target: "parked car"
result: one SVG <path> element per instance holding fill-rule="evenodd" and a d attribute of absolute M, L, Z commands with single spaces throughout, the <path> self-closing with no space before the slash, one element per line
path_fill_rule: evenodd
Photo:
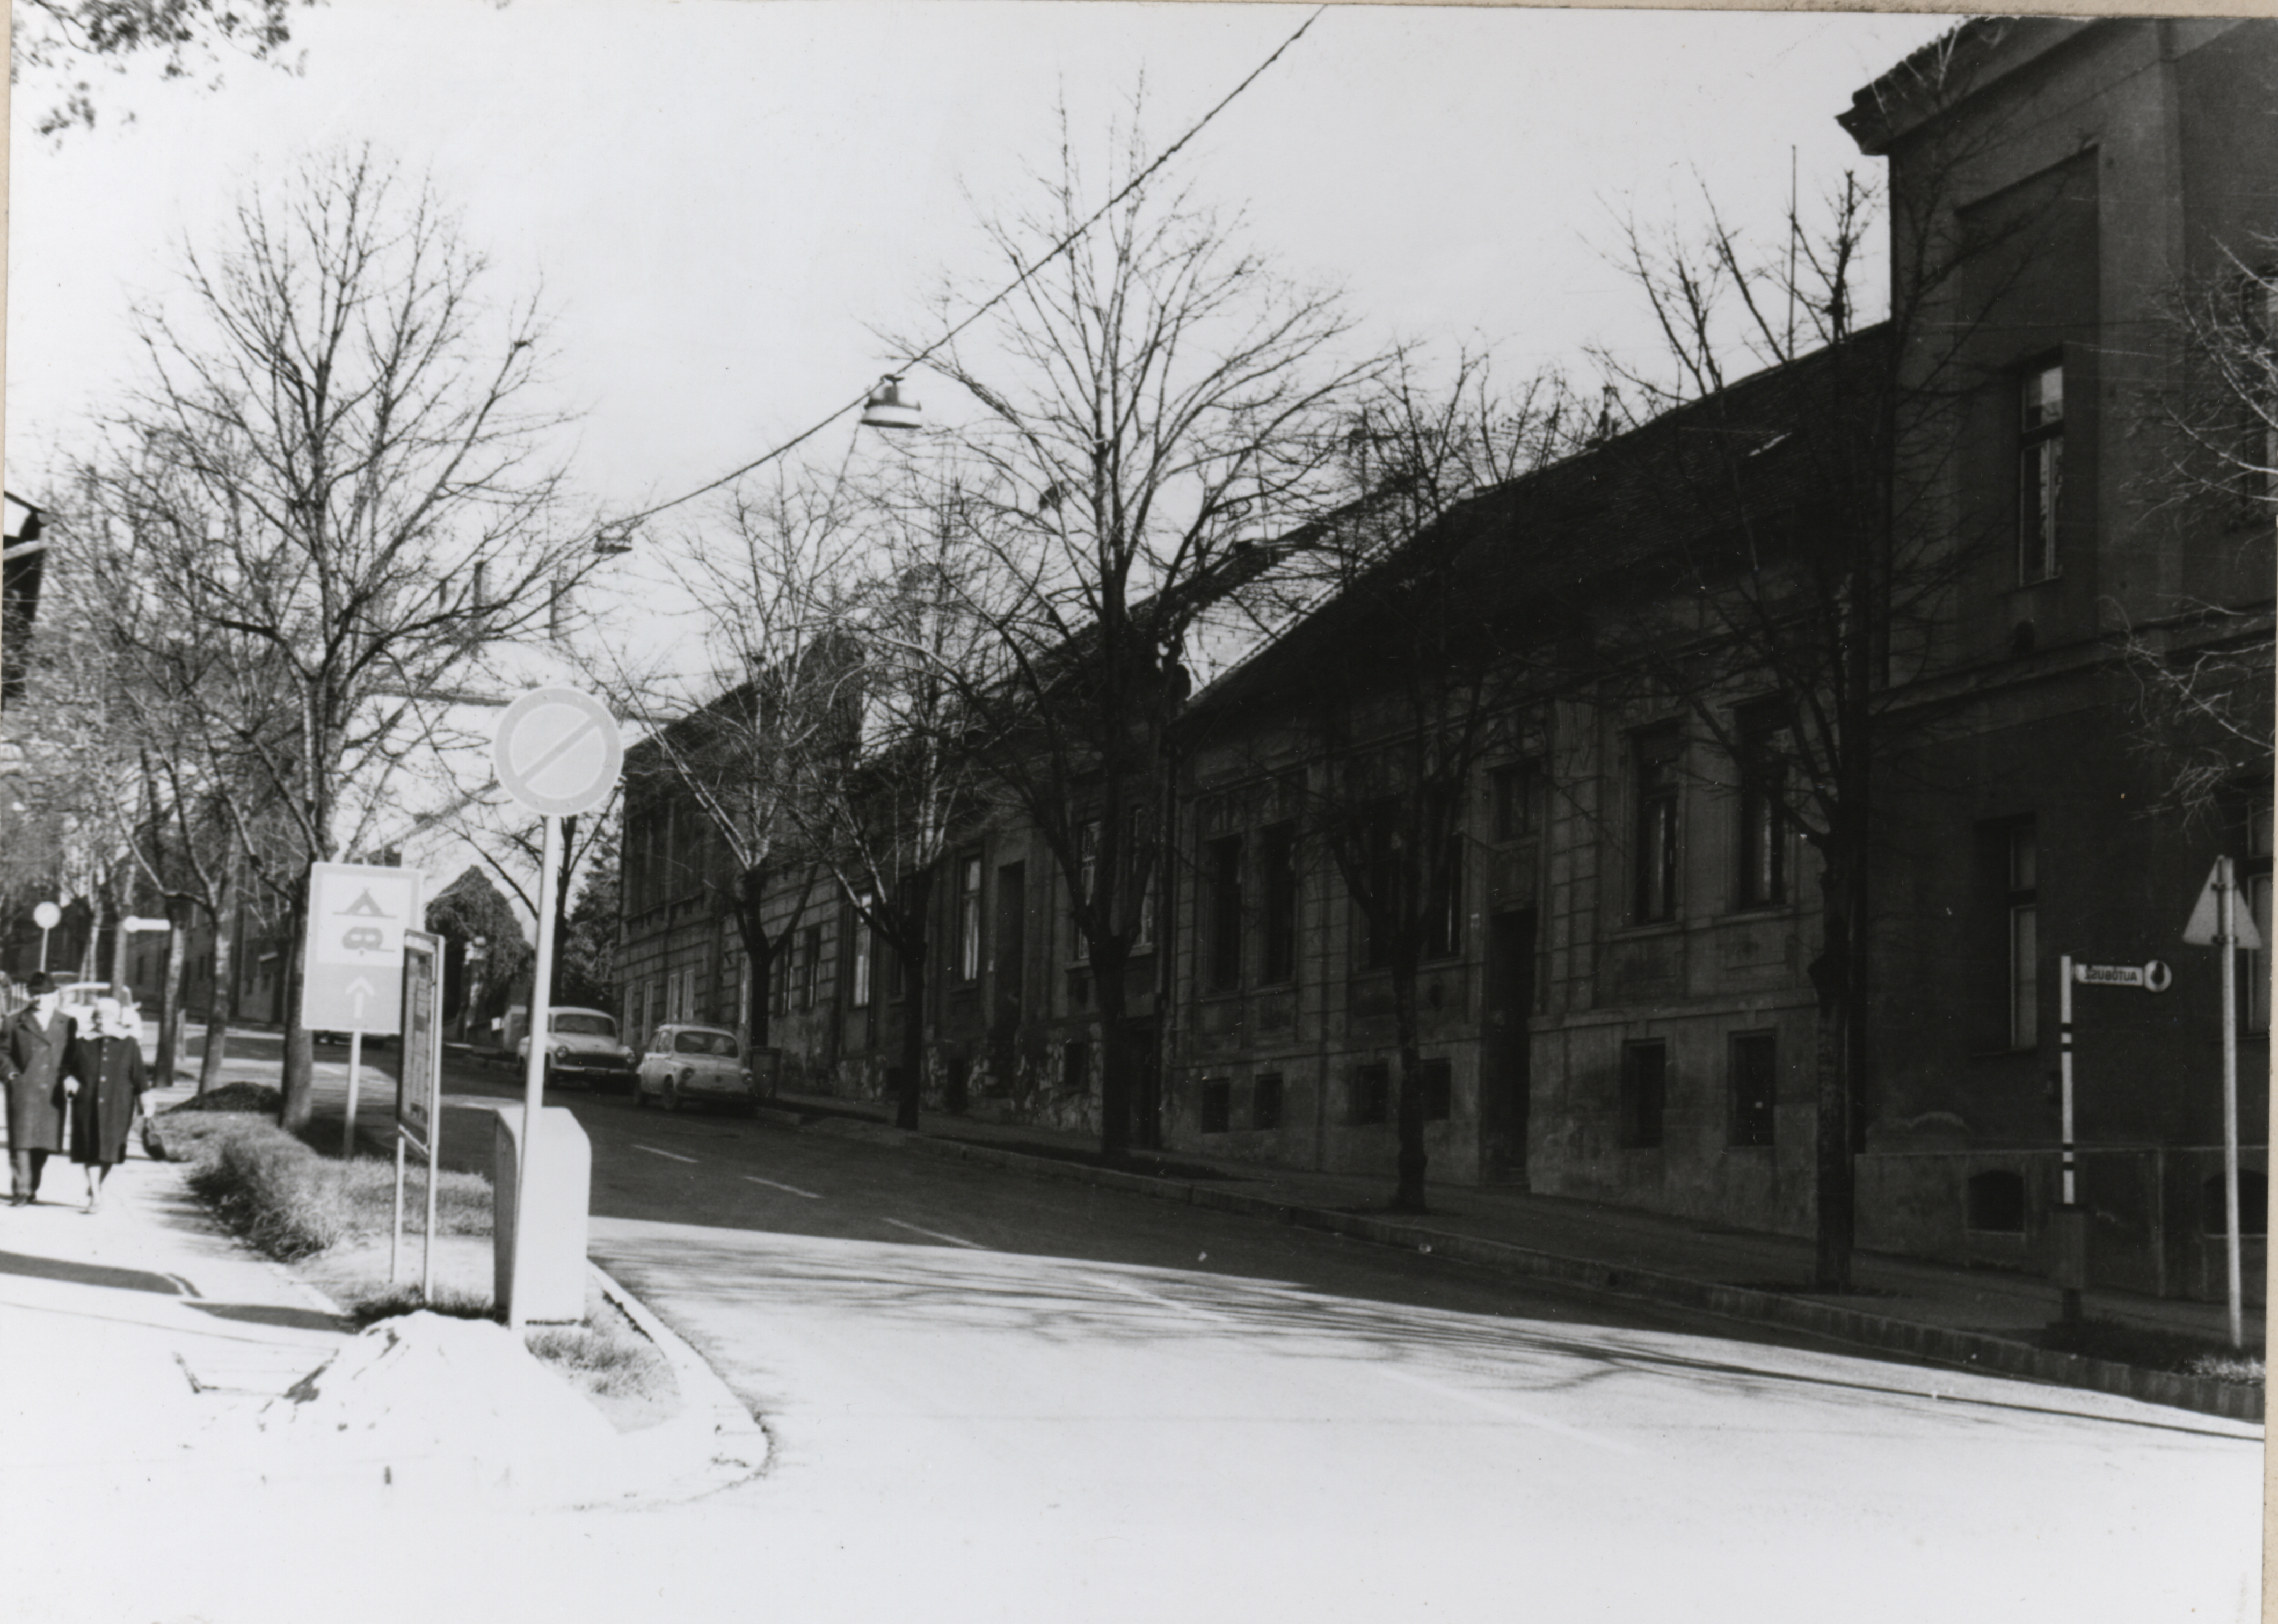
<path fill-rule="evenodd" d="M 548 1087 L 574 1081 L 593 1089 L 606 1083 L 614 1086 L 631 1081 L 636 1066 L 633 1051 L 620 1041 L 615 1018 L 602 1010 L 567 1006 L 554 1006 L 547 1014 L 545 1056 L 545 1082 Z M 531 1040 L 526 1035 L 517 1043 L 516 1059 L 526 1064 Z"/>
<path fill-rule="evenodd" d="M 654 1097 L 664 1110 L 672 1110 L 700 1103 L 723 1103 L 752 1113 L 774 1094 L 781 1053 L 773 1049 L 746 1050 L 734 1032 L 707 1025 L 670 1024 L 658 1027 L 639 1063 L 632 1104 L 645 1108 Z"/>

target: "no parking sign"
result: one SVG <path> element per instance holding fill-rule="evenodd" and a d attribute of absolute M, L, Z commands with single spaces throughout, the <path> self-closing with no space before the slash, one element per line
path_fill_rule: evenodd
<path fill-rule="evenodd" d="M 573 688 L 550 687 L 529 690 L 514 701 L 502 714 L 494 736 L 493 762 L 498 782 L 520 805 L 547 817 L 577 816 L 604 804 L 616 783 L 623 764 L 623 743 L 615 719 L 599 699 Z"/>

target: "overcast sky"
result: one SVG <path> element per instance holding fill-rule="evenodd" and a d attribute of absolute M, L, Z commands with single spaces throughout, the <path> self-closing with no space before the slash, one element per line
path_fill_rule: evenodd
<path fill-rule="evenodd" d="M 436 180 L 510 288 L 544 277 L 564 399 L 586 412 L 576 467 L 580 486 L 605 504 L 652 501 L 715 477 L 860 391 L 885 360 L 873 327 L 908 328 L 942 269 L 975 263 L 974 202 L 1004 202 L 1049 155 L 1055 101 L 1065 95 L 1079 133 L 1105 129 L 1144 73 L 1151 133 L 1166 141 L 1234 87 L 1306 18 L 1308 9 L 1267 5 L 738 0 L 333 0 L 293 16 L 299 77 L 232 62 L 221 89 L 97 74 L 99 127 L 46 141 L 30 133 L 44 87 L 28 78 L 15 95 L 8 320 L 8 483 L 20 490 L 103 401 L 127 360 L 121 316 L 130 296 L 164 286 L 172 240 L 210 238 L 235 190 L 314 144 L 368 138 Z M 1205 196 L 1247 210 L 1250 241 L 1298 278 L 1338 283 L 1374 336 L 1493 343 L 1510 368 L 1577 358 L 1585 341 L 1642 345 L 1634 299 L 1603 260 L 1616 217 L 1694 214 L 1703 179 L 1732 211 L 1776 233 L 1794 148 L 1808 192 L 1864 162 L 1831 119 L 1854 90 L 1947 25 L 1925 17 L 1335 6 L 1179 160 Z"/>

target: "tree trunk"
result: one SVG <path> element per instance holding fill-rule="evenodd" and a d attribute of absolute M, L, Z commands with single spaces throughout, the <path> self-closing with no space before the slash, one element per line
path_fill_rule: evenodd
<path fill-rule="evenodd" d="M 577 819 L 574 815 L 562 818 L 561 832 L 562 852 L 561 869 L 556 883 L 553 942 L 554 949 L 546 1003 L 548 1010 L 562 1003 L 565 956 L 562 949 L 568 937 L 570 909 L 570 887 Z"/>
<path fill-rule="evenodd" d="M 306 1127 L 313 1113 L 313 1040 L 301 1021 L 305 972 L 303 951 L 310 896 L 310 875 L 305 869 L 293 885 L 287 919 L 287 929 L 281 950 L 284 956 L 283 1008 L 278 1014 L 284 1040 L 279 1124 L 290 1132 Z"/>
<path fill-rule="evenodd" d="M 1396 1112 L 1396 1186 L 1389 1204 L 1393 1211 L 1421 1215 L 1428 1211 L 1426 1197 L 1426 1155 L 1418 1011 L 1418 971 L 1413 951 L 1395 951 L 1392 974 L 1399 1068 Z"/>
<path fill-rule="evenodd" d="M 1854 1234 L 1848 1031 L 1854 981 L 1851 858 L 1834 846 L 1822 854 L 1823 935 L 1821 952 L 1809 967 L 1816 995 L 1815 1058 L 1816 1119 L 1815 1152 L 1816 1257 L 1815 1285 L 1820 1290 L 1846 1292 L 1851 1288 L 1851 1260 Z"/>
<path fill-rule="evenodd" d="M 99 883 L 90 888 L 88 933 L 82 949 L 77 979 L 83 981 L 94 981 L 98 962 L 98 945 L 108 911 L 107 888 Z"/>
<path fill-rule="evenodd" d="M 224 880 L 219 905 L 215 914 L 213 959 L 203 1048 L 197 1087 L 202 1094 L 218 1084 L 226 1056 L 229 1027 L 235 1016 L 236 974 L 233 957 L 236 935 L 239 876 L 234 858 Z"/>
<path fill-rule="evenodd" d="M 745 1011 L 749 1043 L 755 1048 L 768 1047 L 770 1030 L 769 994 L 772 980 L 775 943 L 767 935 L 761 913 L 765 894 L 755 873 L 745 876 L 738 895 L 737 918 L 739 933 L 751 969 Z"/>
<path fill-rule="evenodd" d="M 124 861 L 118 865 L 111 881 L 112 896 L 113 934 L 109 977 L 114 995 L 124 1000 L 130 998 L 131 938 L 125 926 L 131 909 L 133 869 Z"/>
<path fill-rule="evenodd" d="M 918 1130 L 925 1081 L 924 1016 L 931 899 L 937 869 L 932 863 L 901 880 L 894 908 L 895 933 L 891 943 L 901 978 L 904 1002 L 894 1122 L 897 1127 L 910 1132 Z M 873 988 L 874 1001 L 881 1002 L 878 988 Z"/>
<path fill-rule="evenodd" d="M 180 899 L 169 898 L 167 909 L 169 926 L 167 953 L 158 1016 L 159 1030 L 154 1079 L 161 1086 L 171 1086 L 175 1080 L 181 1036 L 185 1023 L 181 995 L 187 955 L 187 908 Z"/>
<path fill-rule="evenodd" d="M 1125 974 L 1128 953 L 1118 950 L 1110 959 L 1096 950 L 1089 963 L 1101 1033 L 1101 1100 L 1100 1147 L 1103 1161 L 1113 1163 L 1129 1159 L 1133 1087 L 1133 1036 L 1125 1021 Z"/>

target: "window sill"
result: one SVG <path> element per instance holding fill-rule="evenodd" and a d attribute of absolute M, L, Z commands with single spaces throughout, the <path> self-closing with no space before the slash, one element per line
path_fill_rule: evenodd
<path fill-rule="evenodd" d="M 1617 941 L 1678 934 L 1685 929 L 1686 922 L 1683 919 L 1620 925 L 1609 933 L 1609 939 Z"/>

